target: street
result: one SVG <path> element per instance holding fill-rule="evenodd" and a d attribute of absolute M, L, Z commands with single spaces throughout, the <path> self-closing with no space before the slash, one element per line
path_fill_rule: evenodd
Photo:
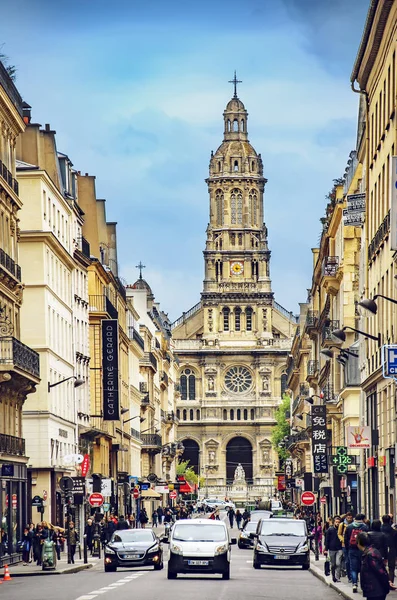
<path fill-rule="evenodd" d="M 153 600 L 157 599 L 160 594 L 164 600 L 186 600 L 187 593 L 190 600 L 238 600 L 242 598 L 251 600 L 279 598 L 283 600 L 294 600 L 298 598 L 306 598 L 312 600 L 335 600 L 340 596 L 315 577 L 310 572 L 292 568 L 266 568 L 259 571 L 252 568 L 252 550 L 241 550 L 235 545 L 232 550 L 232 560 L 231 581 L 224 581 L 218 576 L 190 576 L 178 575 L 177 581 L 168 581 L 166 559 L 164 570 L 155 572 L 151 569 L 133 570 L 119 570 L 115 573 L 104 573 L 102 561 L 92 569 L 75 574 L 35 577 L 17 578 L 0 586 L 0 597 L 9 600 L 19 600 L 24 597 L 33 600 L 41 600 L 45 598 L 52 600 L 92 600 L 97 597 L 106 600 L 114 600 L 114 591 L 117 590 L 117 600 L 128 600 L 133 596 Z M 233 530 L 233 536 L 237 536 L 237 530 Z"/>

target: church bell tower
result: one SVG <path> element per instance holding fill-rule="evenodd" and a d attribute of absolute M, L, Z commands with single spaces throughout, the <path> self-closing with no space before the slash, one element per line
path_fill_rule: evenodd
<path fill-rule="evenodd" d="M 206 248 L 204 252 L 205 266 L 205 275 L 202 299 L 204 310 L 204 322 L 203 337 L 209 343 L 216 340 L 227 344 L 236 334 L 260 343 L 272 337 L 271 310 L 266 309 L 272 305 L 273 297 L 269 270 L 270 256 L 267 239 L 267 229 L 264 223 L 264 210 L 263 199 L 266 180 L 263 175 L 263 165 L 261 157 L 250 144 L 248 137 L 248 112 L 237 94 L 238 79 L 234 76 L 234 94 L 223 113 L 224 123 L 224 140 L 215 153 L 211 153 L 209 176 L 207 180 L 210 202 L 210 220 L 207 230 Z"/>

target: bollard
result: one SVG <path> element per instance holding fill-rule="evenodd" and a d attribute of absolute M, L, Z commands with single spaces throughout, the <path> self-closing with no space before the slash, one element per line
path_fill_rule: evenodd
<path fill-rule="evenodd" d="M 83 539 L 83 550 L 84 564 L 87 564 L 88 562 L 88 553 L 87 542 L 87 538 L 86 534 L 84 534 Z"/>

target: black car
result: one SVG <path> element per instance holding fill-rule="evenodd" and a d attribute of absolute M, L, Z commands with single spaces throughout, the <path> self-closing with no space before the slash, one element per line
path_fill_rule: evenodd
<path fill-rule="evenodd" d="M 305 521 L 301 520 L 272 518 L 258 521 L 256 533 L 250 535 L 255 539 L 254 546 L 253 567 L 258 570 L 263 565 L 292 566 L 300 566 L 304 569 L 309 569 L 310 565 L 310 559 L 309 538 Z"/>
<path fill-rule="evenodd" d="M 115 532 L 106 546 L 104 550 L 104 564 L 105 572 L 115 572 L 118 567 L 123 568 L 128 568 L 148 566 L 153 566 L 155 570 L 159 570 L 163 568 L 163 551 L 161 543 L 159 539 L 151 529 L 128 529 Z"/>
<path fill-rule="evenodd" d="M 238 546 L 240 549 L 247 548 L 252 548 L 254 545 L 254 539 L 250 535 L 251 533 L 255 533 L 257 528 L 257 522 L 248 522 L 240 533 L 238 540 Z"/>

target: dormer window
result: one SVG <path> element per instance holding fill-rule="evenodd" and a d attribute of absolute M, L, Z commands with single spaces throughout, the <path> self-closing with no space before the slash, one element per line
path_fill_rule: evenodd
<path fill-rule="evenodd" d="M 238 172 L 239 170 L 239 165 L 237 160 L 235 160 L 234 163 L 234 172 Z"/>
<path fill-rule="evenodd" d="M 238 124 L 238 120 L 236 119 L 234 119 L 233 124 L 233 132 L 238 132 L 239 130 Z"/>
<path fill-rule="evenodd" d="M 218 165 L 218 172 L 222 171 L 221 170 L 221 163 L 219 160 Z"/>

